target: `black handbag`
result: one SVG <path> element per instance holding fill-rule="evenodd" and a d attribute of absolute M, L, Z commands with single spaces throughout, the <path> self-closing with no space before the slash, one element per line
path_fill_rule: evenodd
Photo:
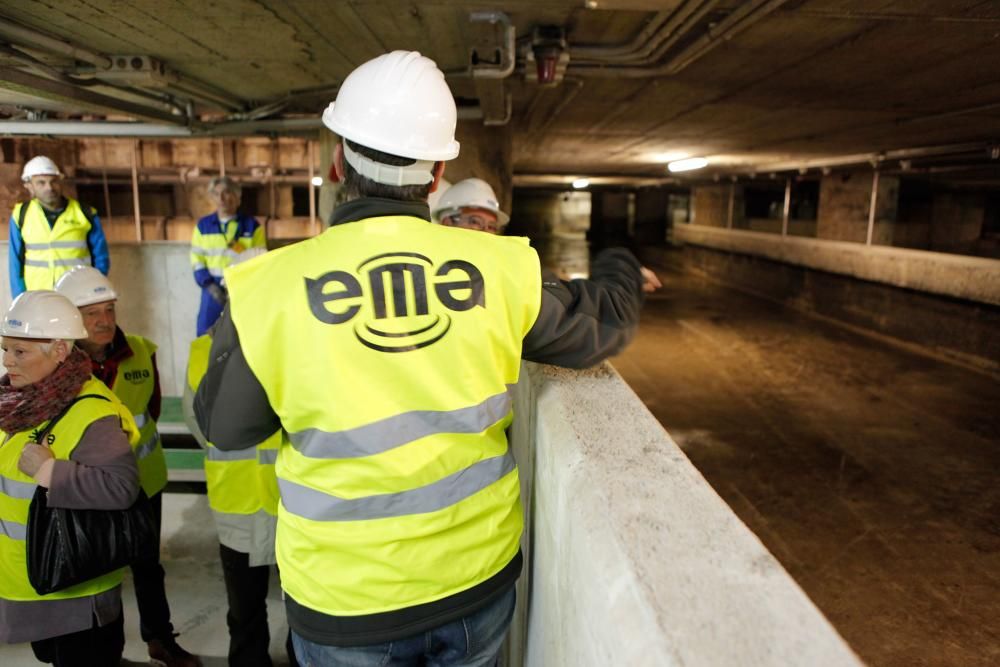
<path fill-rule="evenodd" d="M 133 505 L 125 510 L 86 510 L 48 507 L 47 488 L 38 486 L 30 504 L 27 526 L 27 565 L 29 582 L 40 595 L 62 590 L 114 571 L 137 561 L 156 559 L 159 547 L 158 529 L 150 501 L 142 490 Z M 41 444 L 54 426 L 77 401 L 85 398 L 108 399 L 98 395 L 84 395 L 78 397 L 58 414 L 34 440 Z"/>

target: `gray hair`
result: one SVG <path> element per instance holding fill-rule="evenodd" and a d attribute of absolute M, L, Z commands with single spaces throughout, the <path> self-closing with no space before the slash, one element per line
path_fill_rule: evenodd
<path fill-rule="evenodd" d="M 212 178 L 209 182 L 208 188 L 211 193 L 217 186 L 222 185 L 224 190 L 232 192 L 240 196 L 242 188 L 240 184 L 227 176 L 217 176 Z"/>
<path fill-rule="evenodd" d="M 66 348 L 68 353 L 72 352 L 74 346 L 76 341 L 72 339 L 52 339 L 48 341 L 40 343 L 39 346 L 43 353 L 47 356 L 51 354 L 55 344 L 61 341 L 66 344 Z"/>

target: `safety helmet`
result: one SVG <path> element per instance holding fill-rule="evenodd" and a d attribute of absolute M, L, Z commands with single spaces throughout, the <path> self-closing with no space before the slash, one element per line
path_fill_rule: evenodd
<path fill-rule="evenodd" d="M 470 178 L 461 181 L 448 188 L 436 203 L 431 215 L 439 221 L 443 218 L 458 212 L 464 208 L 477 208 L 491 211 L 497 215 L 500 226 L 507 225 L 510 216 L 500 209 L 496 194 L 490 185 L 481 179 L 475 178 Z"/>
<path fill-rule="evenodd" d="M 351 72 L 340 87 L 336 100 L 329 105 L 322 115 L 323 123 L 339 136 L 366 147 L 391 154 L 416 160 L 443 161 L 455 158 L 459 152 L 459 144 L 454 137 L 457 119 L 456 103 L 442 73 L 433 61 L 415 51 L 394 51 L 375 58 L 361 65 Z"/>
<path fill-rule="evenodd" d="M 7 337 L 37 339 L 86 339 L 88 335 L 78 309 L 66 296 L 51 290 L 26 291 L 13 300 L 0 325 L 0 335 Z"/>
<path fill-rule="evenodd" d="M 96 268 L 89 266 L 78 266 L 63 274 L 55 284 L 55 290 L 66 297 L 77 307 L 82 307 L 116 299 L 118 295 L 109 279 Z"/>
<path fill-rule="evenodd" d="M 48 175 L 61 176 L 61 173 L 55 163 L 49 158 L 45 156 L 36 156 L 27 162 L 24 166 L 22 173 L 22 182 L 29 182 L 32 176 L 41 175 Z"/>

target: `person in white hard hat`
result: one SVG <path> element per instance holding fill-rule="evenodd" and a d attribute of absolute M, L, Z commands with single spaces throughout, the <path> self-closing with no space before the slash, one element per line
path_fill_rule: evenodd
<path fill-rule="evenodd" d="M 452 185 L 438 200 L 435 208 L 432 212 L 435 219 L 442 225 L 457 227 L 495 234 L 501 234 L 509 219 L 509 215 L 502 211 L 493 188 L 482 179 L 469 178 Z"/>
<path fill-rule="evenodd" d="M 162 515 L 162 492 L 167 482 L 167 468 L 156 422 L 161 410 L 161 391 L 156 359 L 156 344 L 142 336 L 126 334 L 117 326 L 116 310 L 118 294 L 109 279 L 94 267 L 77 267 L 64 274 L 56 284 L 56 290 L 71 301 L 79 310 L 88 336 L 76 342 L 90 360 L 92 374 L 110 389 L 132 413 L 141 435 L 135 447 L 142 487 L 149 499 L 158 525 Z M 157 559 L 137 562 L 131 565 L 139 614 L 141 638 L 146 642 L 150 657 L 170 667 L 193 667 L 201 662 L 178 645 L 175 638 L 164 583 L 165 571 Z"/>
<path fill-rule="evenodd" d="M 62 194 L 62 175 L 53 161 L 46 156 L 37 156 L 26 162 L 22 174 L 22 181 L 31 196 L 30 201 L 15 204 L 9 222 L 9 271 L 11 296 L 15 297 L 26 290 L 52 289 L 60 276 L 73 267 L 82 265 L 95 267 L 106 275 L 110 267 L 108 247 L 100 220 L 95 209 Z"/>
<path fill-rule="evenodd" d="M 124 645 L 121 595 L 122 569 L 54 593 L 40 596 L 29 582 L 26 563 L 26 531 L 30 503 L 38 487 L 45 488 L 49 507 L 94 510 L 127 509 L 139 493 L 139 475 L 131 443 L 139 437 L 132 416 L 111 391 L 90 374 L 90 361 L 73 343 L 88 336 L 78 311 L 65 297 L 52 291 L 31 291 L 16 297 L 0 324 L 5 375 L 0 380 L 0 540 L 0 643 L 30 642 L 37 660 L 63 667 L 90 665 L 108 667 L 118 666 Z"/>
<path fill-rule="evenodd" d="M 576 295 L 564 283 L 543 284 L 538 257 L 526 239 L 479 234 L 432 224 L 427 198 L 458 151 L 455 100 L 435 62 L 415 52 L 393 51 L 363 64 L 348 75 L 322 121 L 340 137 L 333 163 L 349 200 L 335 209 L 328 231 L 225 272 L 230 299 L 215 331 L 208 369 L 196 395 L 195 410 L 204 435 L 220 450 L 242 450 L 282 428 L 288 437 L 279 449 L 276 471 L 280 494 L 276 551 L 296 653 L 300 664 L 494 666 L 514 610 L 514 586 L 523 564 L 519 547 L 522 525 L 517 470 L 504 431 L 512 417 L 509 389 L 517 380 L 521 358 L 572 366 L 589 366 L 622 349 L 636 331 L 645 281 L 639 262 L 627 251 L 613 251 L 594 260 L 592 281 L 576 281 Z"/>

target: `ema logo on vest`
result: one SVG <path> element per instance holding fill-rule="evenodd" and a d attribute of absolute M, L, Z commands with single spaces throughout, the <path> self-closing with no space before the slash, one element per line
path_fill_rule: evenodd
<path fill-rule="evenodd" d="M 452 318 L 445 310 L 456 312 L 468 311 L 477 306 L 485 309 L 485 291 L 482 273 L 475 265 L 463 260 L 453 259 L 436 266 L 432 260 L 422 254 L 407 252 L 395 252 L 374 256 L 362 262 L 357 268 L 357 274 L 339 270 L 330 271 L 315 279 L 305 278 L 307 296 L 312 313 L 321 322 L 332 325 L 346 324 L 364 311 L 352 329 L 357 340 L 372 350 L 389 353 L 407 352 L 427 347 L 441 340 L 451 328 Z M 370 301 L 366 302 L 362 280 L 367 283 Z M 428 290 L 428 273 L 434 289 Z M 432 304 L 430 296 L 433 292 L 436 302 Z"/>
<path fill-rule="evenodd" d="M 128 381 L 137 384 L 141 383 L 146 379 L 150 378 L 151 375 L 149 370 L 145 369 L 139 369 L 141 370 L 129 371 L 124 372 L 124 378 Z"/>

